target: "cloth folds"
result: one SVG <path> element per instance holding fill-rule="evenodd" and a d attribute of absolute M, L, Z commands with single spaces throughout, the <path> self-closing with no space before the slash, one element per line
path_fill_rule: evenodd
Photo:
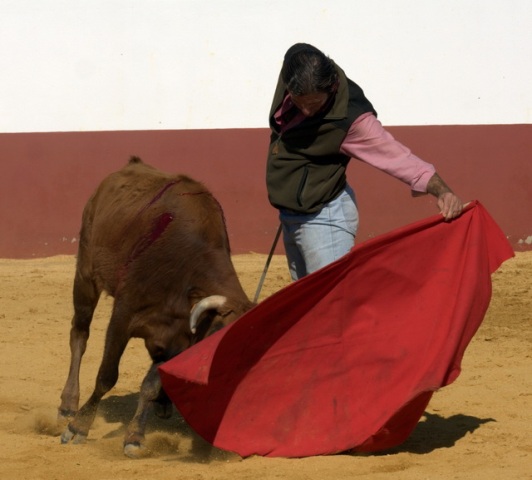
<path fill-rule="evenodd" d="M 454 381 L 459 374 L 461 361 L 466 348 L 482 321 L 491 299 L 491 274 L 514 253 L 503 233 L 481 204 L 475 201 L 470 203 L 459 218 L 447 223 L 437 215 L 360 244 L 340 260 L 288 286 L 265 300 L 235 322 L 162 365 L 159 370 L 163 387 L 184 418 L 197 433 L 217 447 L 246 456 L 253 455 L 295 457 L 330 454 L 349 450 L 368 452 L 392 448 L 406 440 L 420 419 L 434 391 Z"/>

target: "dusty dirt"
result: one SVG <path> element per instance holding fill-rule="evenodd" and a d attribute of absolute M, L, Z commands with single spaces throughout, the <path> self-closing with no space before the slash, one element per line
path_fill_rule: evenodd
<path fill-rule="evenodd" d="M 119 383 L 102 402 L 99 415 L 85 445 L 61 445 L 56 419 L 60 393 L 67 374 L 69 325 L 72 312 L 71 289 L 75 260 L 70 256 L 23 260 L 0 260 L 0 478 L 8 480 L 32 479 L 160 479 L 198 480 L 315 479 L 468 479 L 532 479 L 532 437 L 531 418 L 532 396 L 532 252 L 525 252 L 506 262 L 493 277 L 494 295 L 485 321 L 466 352 L 462 373 L 456 382 L 435 394 L 423 418 L 407 442 L 394 450 L 372 455 L 345 454 L 297 459 L 249 457 L 245 459 L 217 450 L 211 450 L 191 432 L 177 414 L 165 422 L 151 417 L 147 437 L 151 457 L 135 460 L 125 457 L 122 452 L 123 425 L 132 417 L 140 382 L 149 364 L 142 342 L 135 340 L 130 343 L 122 362 Z M 82 402 L 90 395 L 101 356 L 104 335 L 112 300 L 102 297 L 93 324 L 91 337 L 81 373 Z M 266 256 L 257 254 L 234 256 L 234 262 L 242 282 L 250 297 L 254 295 Z M 289 282 L 283 256 L 273 258 L 261 297 L 268 296 Z"/>

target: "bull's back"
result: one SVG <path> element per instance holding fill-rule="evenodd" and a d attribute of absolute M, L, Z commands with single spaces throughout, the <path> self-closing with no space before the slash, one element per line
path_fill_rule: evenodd
<path fill-rule="evenodd" d="M 105 178 L 85 207 L 80 246 L 87 250 L 93 272 L 102 289 L 113 294 L 121 274 L 142 256 L 150 255 L 159 262 L 166 257 L 171 261 L 184 245 L 196 244 L 199 248 L 207 242 L 218 248 L 228 249 L 227 238 L 221 207 L 202 184 L 186 176 L 166 174 L 134 158 L 122 169 Z"/>

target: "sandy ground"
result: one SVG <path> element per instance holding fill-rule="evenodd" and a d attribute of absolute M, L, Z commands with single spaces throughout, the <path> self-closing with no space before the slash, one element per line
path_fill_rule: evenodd
<path fill-rule="evenodd" d="M 518 254 L 493 275 L 494 295 L 484 323 L 468 348 L 463 363 L 463 372 L 456 382 L 435 394 L 422 420 L 408 441 L 398 448 L 376 455 L 342 455 L 293 459 L 251 457 L 245 459 L 217 450 L 211 450 L 191 432 L 176 413 L 168 420 L 150 419 L 146 440 L 152 456 L 137 460 L 126 458 L 122 452 L 122 437 L 125 424 L 133 414 L 140 382 L 149 364 L 142 342 L 133 339 L 124 355 L 118 384 L 102 402 L 99 415 L 85 445 L 60 445 L 56 416 L 60 393 L 67 374 L 69 326 L 72 312 L 71 289 L 75 260 L 70 256 L 23 260 L 0 260 L 0 478 L 8 480 L 32 479 L 177 479 L 181 480 L 332 479 L 491 479 L 532 479 L 532 433 L 531 422 L 532 392 L 532 252 Z M 112 299 L 102 297 L 93 323 L 92 334 L 81 372 L 82 402 L 91 393 L 102 350 L 103 339 Z M 266 257 L 258 254 L 234 256 L 235 265 L 248 295 L 253 298 Z M 269 295 L 289 282 L 283 256 L 277 256 L 273 259 L 261 297 Z"/>

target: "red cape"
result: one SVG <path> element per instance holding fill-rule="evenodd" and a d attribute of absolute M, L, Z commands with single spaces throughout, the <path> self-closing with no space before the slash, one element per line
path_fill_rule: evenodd
<path fill-rule="evenodd" d="M 513 256 L 513 250 L 498 226 L 478 202 L 472 202 L 458 219 L 446 223 L 439 214 L 361 244 L 340 260 L 288 286 L 265 300 L 234 323 L 187 350 L 160 367 L 160 374 L 164 388 L 184 418 L 198 434 L 217 447 L 246 456 L 253 455 L 296 457 L 337 453 L 345 450 L 376 451 L 399 445 L 408 437 L 421 417 L 434 391 L 457 379 L 465 349 L 483 320 L 491 297 L 491 275 L 503 261 Z"/>

